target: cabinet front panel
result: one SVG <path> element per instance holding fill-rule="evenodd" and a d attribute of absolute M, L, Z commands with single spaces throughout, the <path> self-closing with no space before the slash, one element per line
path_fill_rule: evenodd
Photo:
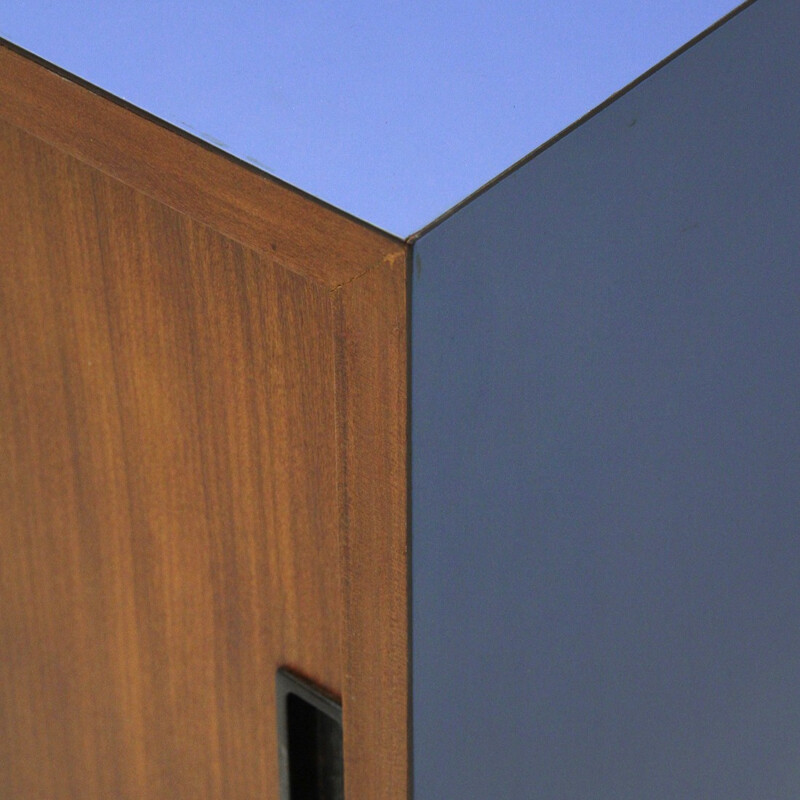
<path fill-rule="evenodd" d="M 10 798 L 249 798 L 278 796 L 274 685 L 277 666 L 291 665 L 335 693 L 341 692 L 341 608 L 335 463 L 333 335 L 329 291 L 13 127 L 0 123 L 0 661 L 0 796 Z"/>

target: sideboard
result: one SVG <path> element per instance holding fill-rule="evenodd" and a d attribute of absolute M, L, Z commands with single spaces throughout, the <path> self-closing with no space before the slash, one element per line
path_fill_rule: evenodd
<path fill-rule="evenodd" d="M 303 784 L 303 800 L 444 800 L 448 798 L 796 798 L 800 792 L 800 311 L 799 7 L 787 0 L 755 0 L 744 7 L 408 240 L 376 229 L 6 43 L 0 43 L 0 796 L 10 798 L 299 798 L 304 769 L 326 774 Z"/>

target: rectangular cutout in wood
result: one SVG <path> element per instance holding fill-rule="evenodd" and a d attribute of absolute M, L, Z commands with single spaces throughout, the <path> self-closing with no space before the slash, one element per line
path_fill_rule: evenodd
<path fill-rule="evenodd" d="M 340 705 L 313 686 L 284 669 L 277 671 L 276 687 L 281 793 L 281 800 L 344 800 L 342 719 Z"/>

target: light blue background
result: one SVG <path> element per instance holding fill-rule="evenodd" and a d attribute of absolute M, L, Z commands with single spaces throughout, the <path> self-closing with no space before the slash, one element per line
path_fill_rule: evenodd
<path fill-rule="evenodd" d="M 170 3 L 141 0 L 61 0 L 0 2 L 0 35 L 119 96 L 242 157 L 254 161 L 269 172 L 349 212 L 401 236 L 411 234 L 612 94 L 737 5 L 736 0 L 527 0 L 452 2 L 242 2 Z"/>

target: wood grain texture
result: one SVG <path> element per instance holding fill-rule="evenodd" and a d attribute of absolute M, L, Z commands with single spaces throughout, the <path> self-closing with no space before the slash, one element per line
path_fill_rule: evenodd
<path fill-rule="evenodd" d="M 399 800 L 408 796 L 408 656 L 405 246 L 45 68 L 0 43 L 0 676 L 0 798 L 229 798 L 278 797 L 274 674 L 282 664 L 343 696 L 347 796 L 353 800 Z"/>
<path fill-rule="evenodd" d="M 165 204 L 188 215 L 249 248 L 279 259 L 285 267 L 334 289 L 382 261 L 386 252 L 401 247 L 399 240 L 327 207 L 298 191 L 142 113 L 137 112 L 24 56 L 9 44 L 0 39 L 0 115 L 9 122 Z"/>
<path fill-rule="evenodd" d="M 349 797 L 376 800 L 402 800 L 410 795 L 409 644 L 408 616 L 407 455 L 408 382 L 407 269 L 405 253 L 401 252 L 335 292 L 338 463 L 344 616 L 344 677 L 343 696 L 346 790 Z"/>
<path fill-rule="evenodd" d="M 0 794 L 1 798 L 233 798 L 278 797 L 273 674 L 286 663 L 335 692 L 341 691 L 341 613 L 334 433 L 334 361 L 330 293 L 318 286 L 9 126 L 0 124 L 0 494 Z"/>

